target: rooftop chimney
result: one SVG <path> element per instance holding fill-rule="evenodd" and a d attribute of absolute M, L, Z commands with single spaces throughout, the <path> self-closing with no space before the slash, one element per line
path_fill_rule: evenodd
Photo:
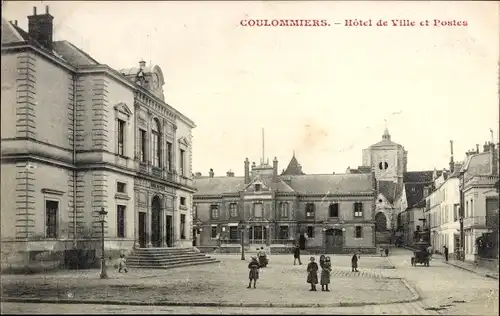
<path fill-rule="evenodd" d="M 45 48 L 51 51 L 53 47 L 53 17 L 49 13 L 49 8 L 47 5 L 45 14 L 37 15 L 37 10 L 35 6 L 33 9 L 33 15 L 28 16 L 29 25 L 28 23 L 28 33 L 30 37 L 41 45 Z"/>
<path fill-rule="evenodd" d="M 498 166 L 499 164 L 499 159 L 497 150 L 495 150 L 495 144 L 492 142 L 489 143 L 490 149 L 489 148 L 490 156 L 490 160 L 491 170 L 492 176 L 498 176 L 499 174 Z"/>
<path fill-rule="evenodd" d="M 230 170 L 226 173 L 227 177 L 234 177 L 234 172 L 233 172 Z"/>
<path fill-rule="evenodd" d="M 249 165 L 250 163 L 247 157 L 244 162 L 244 183 L 246 184 L 250 183 L 250 174 Z"/>
<path fill-rule="evenodd" d="M 276 182 L 278 179 L 278 161 L 276 157 L 274 157 L 273 164 L 273 180 Z"/>
<path fill-rule="evenodd" d="M 476 144 L 476 153 L 477 153 L 481 152 L 479 150 L 479 144 Z"/>
<path fill-rule="evenodd" d="M 490 148 L 490 146 L 486 141 L 485 144 L 483 146 L 483 152 L 488 152 Z"/>
<path fill-rule="evenodd" d="M 139 61 L 139 66 L 142 70 L 146 65 L 146 62 L 144 60 L 140 60 L 142 61 Z"/>
<path fill-rule="evenodd" d="M 450 174 L 453 174 L 454 170 L 454 165 L 455 165 L 454 161 L 453 150 L 453 140 L 450 140 L 450 149 L 451 153 L 449 166 L 450 168 Z"/>
<path fill-rule="evenodd" d="M 214 172 L 212 168 L 211 168 L 209 172 L 209 177 L 212 178 L 214 177 Z"/>

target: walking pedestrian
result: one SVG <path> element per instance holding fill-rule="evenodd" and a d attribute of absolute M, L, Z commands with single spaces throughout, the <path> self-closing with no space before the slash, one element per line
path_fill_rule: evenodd
<path fill-rule="evenodd" d="M 385 256 L 388 257 L 389 253 L 389 248 L 387 248 L 389 247 L 385 248 Z"/>
<path fill-rule="evenodd" d="M 126 259 L 124 254 L 122 254 L 120 255 L 119 264 L 119 269 L 118 271 L 120 274 L 123 269 L 125 273 L 128 273 L 128 270 L 126 266 Z"/>
<path fill-rule="evenodd" d="M 259 272 L 260 266 L 258 261 L 256 257 L 254 256 L 248 266 L 248 269 L 250 269 L 249 274 L 249 283 L 247 288 L 251 289 L 252 280 L 253 282 L 253 287 L 256 288 L 256 282 L 259 278 Z"/>
<path fill-rule="evenodd" d="M 360 272 L 357 270 L 358 266 L 358 257 L 357 253 L 354 253 L 354 254 L 351 260 L 352 268 L 352 272 Z"/>
<path fill-rule="evenodd" d="M 447 246 L 444 246 L 444 249 L 445 261 L 448 261 L 449 257 L 449 251 Z"/>
<path fill-rule="evenodd" d="M 310 257 L 310 262 L 307 267 L 308 276 L 307 277 L 307 283 L 311 284 L 311 288 L 310 291 L 316 291 L 316 285 L 318 282 L 318 277 L 317 273 L 319 269 L 314 257 Z"/>
<path fill-rule="evenodd" d="M 325 262 L 326 258 L 326 257 L 325 255 L 321 255 L 320 258 L 319 265 L 322 270 L 323 268 L 323 266 Z"/>
<path fill-rule="evenodd" d="M 330 257 L 326 257 L 324 262 L 322 266 L 321 277 L 320 284 L 321 282 L 322 291 L 330 291 L 328 287 L 330 282 L 330 274 L 332 270 L 331 268 L 331 264 Z"/>
<path fill-rule="evenodd" d="M 302 263 L 301 264 L 300 253 L 300 249 L 299 245 L 296 245 L 294 251 L 294 265 L 296 265 L 296 261 L 298 260 L 300 266 Z"/>

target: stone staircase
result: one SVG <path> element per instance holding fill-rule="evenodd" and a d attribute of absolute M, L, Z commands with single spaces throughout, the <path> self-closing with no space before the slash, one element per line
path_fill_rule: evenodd
<path fill-rule="evenodd" d="M 219 262 L 219 260 L 199 252 L 192 248 L 135 248 L 131 255 L 127 257 L 127 266 L 131 268 L 172 269 L 173 268 L 196 265 L 215 263 Z"/>

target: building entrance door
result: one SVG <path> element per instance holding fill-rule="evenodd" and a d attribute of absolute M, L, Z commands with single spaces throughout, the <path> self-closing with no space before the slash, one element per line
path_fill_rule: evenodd
<path fill-rule="evenodd" d="M 139 212 L 139 220 L 138 227 L 139 233 L 138 231 L 139 237 L 139 242 L 140 248 L 145 248 L 146 246 L 146 213 L 144 212 Z"/>
<path fill-rule="evenodd" d="M 171 215 L 167 215 L 166 218 L 166 234 L 167 232 L 166 241 L 167 247 L 172 247 L 173 243 L 173 236 L 172 217 Z"/>
<path fill-rule="evenodd" d="M 342 230 L 338 229 L 328 229 L 325 233 L 325 252 L 334 254 L 336 253 L 340 253 L 343 247 L 343 234 Z"/>
<path fill-rule="evenodd" d="M 156 196 L 152 198 L 151 213 L 151 244 L 155 247 L 161 247 L 161 231 L 162 233 L 161 226 L 161 202 L 160 197 Z"/>

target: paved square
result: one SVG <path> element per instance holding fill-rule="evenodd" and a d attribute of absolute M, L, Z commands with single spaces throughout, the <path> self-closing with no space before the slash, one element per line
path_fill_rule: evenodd
<path fill-rule="evenodd" d="M 104 301 L 143 302 L 154 304 L 176 303 L 193 304 L 205 304 L 269 306 L 331 306 L 341 304 L 367 304 L 388 303 L 404 300 L 411 300 L 413 295 L 401 280 L 385 278 L 377 267 L 383 263 L 384 258 L 360 258 L 360 273 L 351 272 L 349 267 L 350 257 L 346 256 L 332 257 L 333 269 L 330 288 L 332 292 L 309 292 L 309 286 L 306 282 L 306 264 L 294 266 L 289 256 L 271 256 L 270 267 L 264 268 L 256 289 L 247 289 L 248 281 L 247 261 L 240 260 L 239 256 L 219 256 L 221 263 L 168 270 L 132 270 L 127 274 L 119 274 L 115 271 L 110 271 L 110 280 L 99 280 L 99 270 L 76 271 L 72 272 L 68 271 L 45 275 L 17 276 L 2 276 L 3 288 L 3 295 L 7 297 L 67 299 Z"/>

